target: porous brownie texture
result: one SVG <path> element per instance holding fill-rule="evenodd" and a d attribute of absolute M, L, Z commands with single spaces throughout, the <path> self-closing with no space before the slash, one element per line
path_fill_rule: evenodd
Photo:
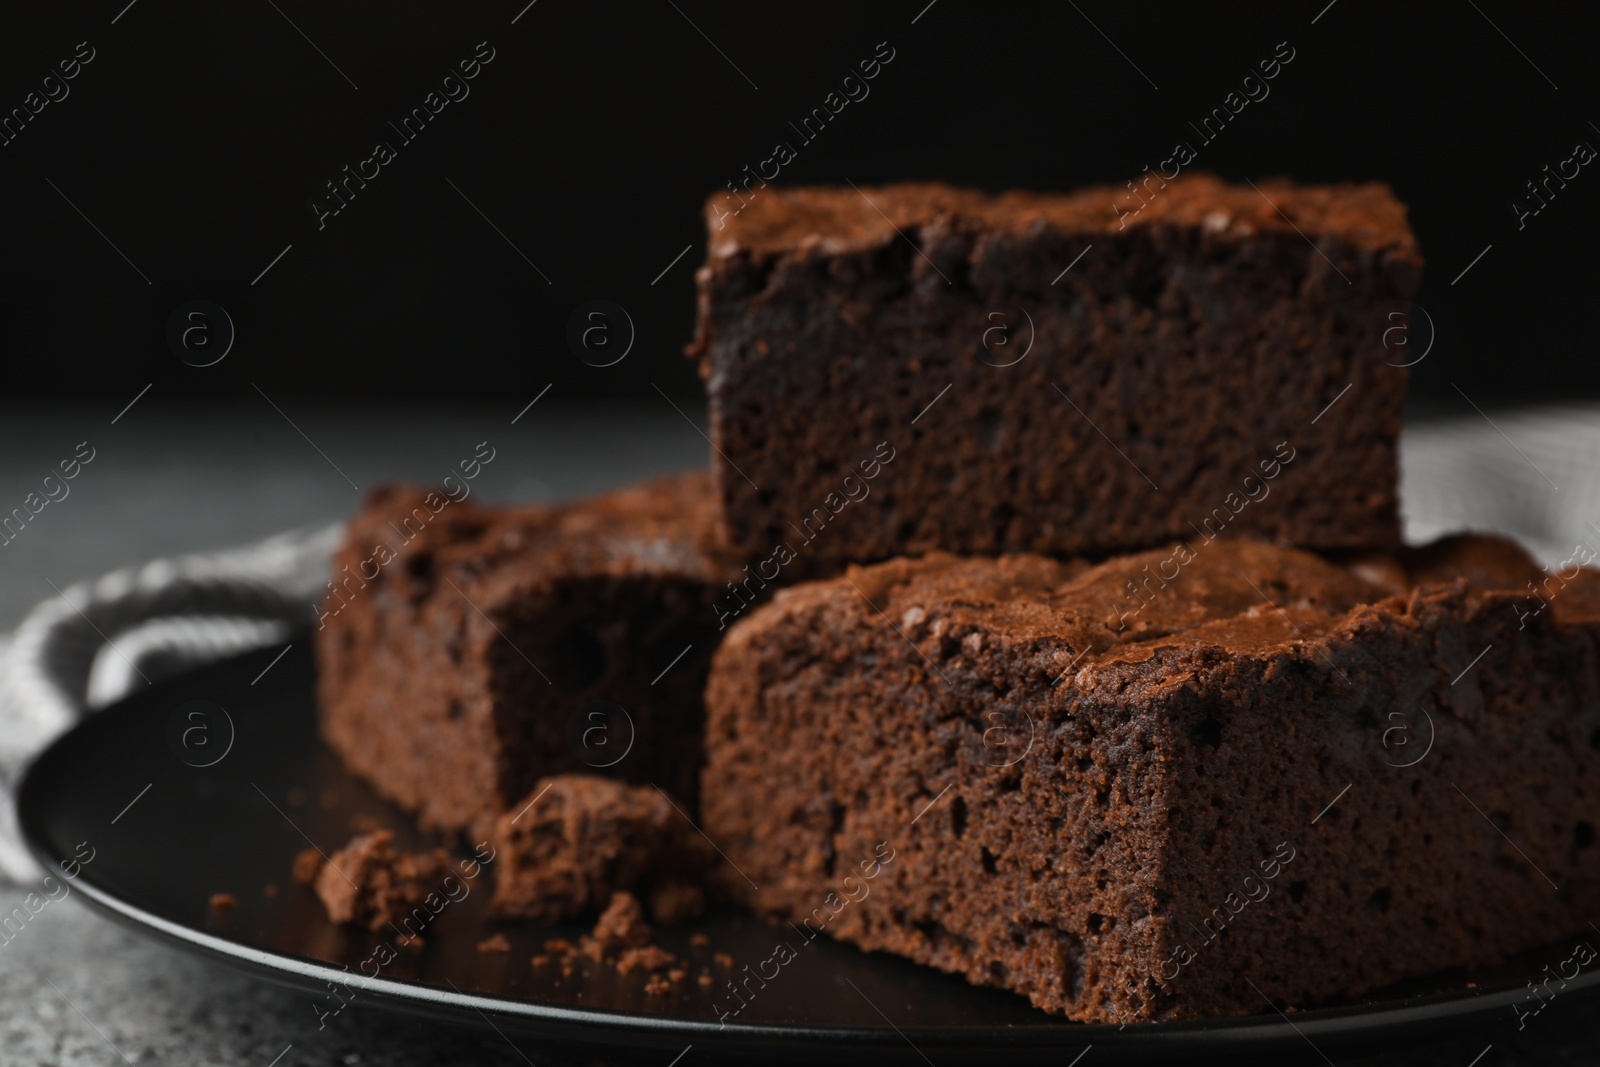
<path fill-rule="evenodd" d="M 696 910 L 682 902 L 705 877 L 713 858 L 710 848 L 678 803 L 654 786 L 634 786 L 592 775 L 560 775 L 541 781 L 529 796 L 497 819 L 489 836 L 497 855 L 496 887 L 490 908 L 500 916 L 550 924 L 599 911 L 619 895 L 636 889 L 665 902 L 655 917 L 662 922 L 680 921 Z"/>
<path fill-rule="evenodd" d="M 704 736 L 702 692 L 716 627 L 713 599 L 735 570 L 715 544 L 708 476 L 697 473 L 636 486 L 578 503 L 554 507 L 486 508 L 415 489 L 377 490 L 349 526 L 315 637 L 321 734 L 351 770 L 434 829 L 462 830 L 524 796 L 542 775 L 587 770 L 660 785 L 693 806 Z"/>
<path fill-rule="evenodd" d="M 1220 531 L 1317 549 L 1390 547 L 1398 543 L 1396 446 L 1406 383 L 1405 322 L 1423 265 L 1402 206 L 1384 185 L 1298 186 L 1276 181 L 1236 187 L 1201 174 L 1147 187 L 1142 211 L 1127 189 L 1094 188 L 1067 195 L 984 193 L 929 184 L 866 188 L 759 188 L 737 216 L 708 204 L 708 260 L 698 273 L 698 326 L 689 350 L 707 384 L 721 530 L 725 543 L 774 574 L 835 574 L 843 565 L 931 551 L 1108 555 Z"/>
<path fill-rule="evenodd" d="M 732 629 L 716 656 L 708 691 L 708 760 L 702 791 L 705 831 L 759 890 L 734 877 L 727 884 L 767 916 L 1027 995 L 1037 1007 L 1085 1021 L 1165 1020 L 1254 1013 L 1354 996 L 1411 976 L 1485 963 L 1583 931 L 1600 900 L 1600 750 L 1600 575 L 1574 566 L 1546 574 L 1510 543 L 1471 535 L 1338 565 L 1305 552 L 1242 540 L 1189 543 L 1088 566 L 1033 557 L 900 559 L 787 590 Z"/>

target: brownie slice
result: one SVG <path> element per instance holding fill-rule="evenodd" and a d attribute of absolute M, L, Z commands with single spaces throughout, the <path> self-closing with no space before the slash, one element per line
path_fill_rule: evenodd
<path fill-rule="evenodd" d="M 988 194 L 930 184 L 857 189 L 762 187 L 736 215 L 717 198 L 708 206 L 709 258 L 698 274 L 698 326 L 690 351 L 708 385 L 714 472 L 725 542 L 756 564 L 760 576 L 834 573 L 845 564 L 925 552 L 1102 554 L 1152 547 L 1174 538 L 1241 534 L 1323 550 L 1397 545 L 1396 449 L 1407 373 L 1384 345 L 1419 284 L 1421 261 L 1402 206 L 1381 184 L 1304 187 L 1265 181 L 1258 190 L 1199 176 L 1146 186 L 1142 211 L 1126 189 L 1094 188 L 1068 195 Z"/>
<path fill-rule="evenodd" d="M 619 892 L 648 888 L 657 922 L 675 922 L 696 913 L 704 903 L 698 889 L 713 861 L 710 846 L 673 800 L 657 788 L 625 784 L 591 775 L 560 775 L 540 782 L 532 794 L 497 819 L 489 836 L 498 857 L 496 887 L 490 908 L 498 915 L 549 924 L 596 912 Z"/>
<path fill-rule="evenodd" d="M 702 474 L 663 480 L 562 507 L 485 508 L 412 489 L 380 490 L 350 524 L 315 636 L 321 733 L 352 771 L 432 828 L 458 830 L 526 795 L 541 776 L 572 771 L 594 771 L 661 786 L 691 805 L 695 802 L 703 732 L 702 690 L 717 626 L 713 598 L 736 570 L 715 546 L 709 480 Z"/>
<path fill-rule="evenodd" d="M 1162 549 L 1088 567 L 1036 558 L 897 560 L 787 590 L 732 629 L 716 656 L 708 689 L 708 760 L 702 794 L 704 829 L 758 890 L 728 879 L 759 911 L 870 949 L 888 951 L 1027 996 L 1040 1008 L 1088 1022 L 1176 1019 L 1260 1012 L 1360 994 L 1409 976 L 1481 964 L 1582 931 L 1600 903 L 1600 653 L 1600 575 L 1574 566 L 1547 575 L 1509 543 L 1468 536 L 1343 567 L 1300 551 L 1241 540 Z"/>

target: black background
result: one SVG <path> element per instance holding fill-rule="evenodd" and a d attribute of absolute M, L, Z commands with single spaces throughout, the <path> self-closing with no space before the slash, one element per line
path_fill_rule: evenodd
<path fill-rule="evenodd" d="M 568 398 L 697 397 L 700 387 L 681 351 L 693 326 L 693 271 L 703 257 L 702 201 L 785 139 L 800 150 L 779 181 L 803 184 L 935 179 L 992 189 L 1124 182 L 1161 161 L 1198 120 L 1285 40 L 1296 58 L 1197 159 L 1196 167 L 1237 179 L 1283 174 L 1303 181 L 1387 180 L 1407 203 L 1430 268 L 1419 301 L 1436 324 L 1436 347 L 1413 374 L 1413 397 L 1464 406 L 1453 385 L 1485 404 L 1596 393 L 1589 312 L 1596 280 L 1600 168 L 1588 167 L 1519 232 L 1512 200 L 1582 140 L 1598 147 L 1594 14 L 1483 1 L 1444 5 L 1312 1 L 1282 5 L 993 5 L 959 1 L 784 5 L 675 0 L 605 4 L 553 0 L 432 4 L 99 0 L 6 11 L 0 41 L 0 110 L 10 110 L 82 40 L 97 56 L 0 154 L 6 226 L 0 294 L 11 396 L 123 402 L 151 381 L 159 398 L 246 399 L 254 381 L 272 395 L 344 402 L 522 400 L 550 383 Z M 323 230 L 311 206 L 345 164 L 353 165 L 483 40 L 495 60 Z M 639 337 L 628 359 L 603 370 L 580 363 L 564 341 L 572 309 L 597 297 L 627 307 Z M 164 340 L 171 310 L 197 297 L 225 306 L 238 329 L 233 352 L 204 370 L 181 364 Z M 896 58 L 811 144 L 801 146 L 789 128 L 885 40 Z"/>

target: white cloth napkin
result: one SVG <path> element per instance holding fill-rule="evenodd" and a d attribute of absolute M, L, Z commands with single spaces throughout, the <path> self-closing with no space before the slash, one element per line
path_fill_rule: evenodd
<path fill-rule="evenodd" d="M 1401 495 L 1407 541 L 1420 542 L 1463 528 L 1504 533 L 1521 541 L 1545 566 L 1555 566 L 1572 557 L 1579 543 L 1600 549 L 1600 405 L 1532 409 L 1493 415 L 1472 415 L 1446 422 L 1426 423 L 1405 432 L 1401 450 Z"/>
<path fill-rule="evenodd" d="M 120 698 L 138 685 L 220 657 L 284 640 L 292 628 L 307 624 L 328 578 L 328 561 L 343 529 L 337 526 L 290 532 L 236 550 L 157 561 L 77 584 L 35 608 L 0 651 L 0 849 L 0 877 L 22 880 L 38 874 L 18 835 L 11 791 L 28 759 L 86 713 Z M 1417 543 L 1460 528 L 1501 532 L 1517 538 L 1549 566 L 1571 557 L 1579 542 L 1600 548 L 1600 406 L 1542 409 L 1424 424 L 1408 429 L 1402 441 L 1402 499 L 1407 539 Z"/>
<path fill-rule="evenodd" d="M 28 760 L 85 714 L 128 693 L 132 688 L 205 662 L 282 640 L 294 627 L 307 625 L 328 581 L 329 559 L 342 533 L 341 524 L 318 529 L 285 533 L 251 545 L 215 553 L 160 560 L 73 585 L 36 607 L 4 644 L 0 664 L 0 879 L 27 880 L 39 875 L 18 834 L 13 789 Z"/>

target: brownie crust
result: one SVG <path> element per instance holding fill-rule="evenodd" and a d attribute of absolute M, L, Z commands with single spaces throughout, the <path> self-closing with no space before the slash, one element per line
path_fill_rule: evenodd
<path fill-rule="evenodd" d="M 1126 190 L 1090 189 L 1069 195 L 987 194 L 935 185 L 762 190 L 735 219 L 708 207 L 709 257 L 698 273 L 698 330 L 689 351 L 707 384 L 721 535 L 745 559 L 796 557 L 789 574 L 834 574 L 846 564 L 933 551 L 1106 555 L 1224 531 L 1313 549 L 1386 548 L 1398 544 L 1396 453 L 1407 373 L 1382 342 L 1418 286 L 1422 262 L 1401 205 L 1381 184 L 1302 187 L 1280 182 L 1234 187 L 1202 174 L 1166 183 L 1136 216 L 1121 219 L 1108 206 Z M 895 459 L 868 485 L 860 465 L 880 461 L 886 448 Z"/>
<path fill-rule="evenodd" d="M 1245 1014 L 1359 995 L 1409 976 L 1490 962 L 1582 930 L 1600 899 L 1600 789 L 1600 575 L 1574 567 L 1553 577 L 1505 542 L 1472 536 L 1340 566 L 1305 552 L 1225 539 L 1186 548 L 1177 578 L 1149 581 L 1175 553 L 1167 548 L 1091 566 L 1034 558 L 897 560 L 784 591 L 732 630 L 717 655 L 708 689 L 708 760 L 702 794 L 705 831 L 760 890 L 729 882 L 760 913 L 1026 995 L 1037 1007 L 1084 1021 L 1126 1022 Z M 855 863 L 886 847 L 894 857 L 859 899 Z"/>

